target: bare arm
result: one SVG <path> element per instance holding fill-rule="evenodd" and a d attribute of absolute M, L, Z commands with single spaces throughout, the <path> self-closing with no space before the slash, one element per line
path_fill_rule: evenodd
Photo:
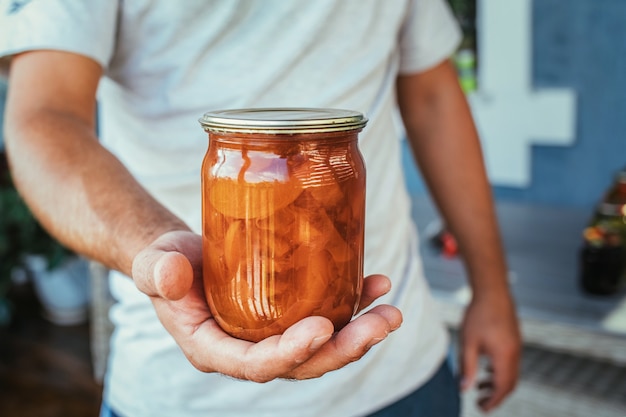
<path fill-rule="evenodd" d="M 132 262 L 136 254 L 163 233 L 173 230 L 188 230 L 185 224 L 156 202 L 133 178 L 117 159 L 99 144 L 95 130 L 95 93 L 102 71 L 98 64 L 86 58 L 68 53 L 43 51 L 23 54 L 14 58 L 11 70 L 6 117 L 6 145 L 10 163 L 17 187 L 42 224 L 61 241 L 76 251 L 130 275 Z"/>
<path fill-rule="evenodd" d="M 466 383 L 471 383 L 475 376 L 478 356 L 483 353 L 490 356 L 495 369 L 493 393 L 482 405 L 488 410 L 498 404 L 515 385 L 520 341 L 513 304 L 506 279 L 507 270 L 496 220 L 490 186 L 487 180 L 478 137 L 465 97 L 458 84 L 455 70 L 449 61 L 421 74 L 399 77 L 397 84 L 398 100 L 402 116 L 414 154 L 435 201 L 458 243 L 465 262 L 473 293 L 473 300 L 468 309 L 462 331 L 462 370 Z"/>
<path fill-rule="evenodd" d="M 304 379 L 317 377 L 361 358 L 371 346 L 381 341 L 402 323 L 401 313 L 393 306 L 379 305 L 355 319 L 339 332 L 335 333 L 331 321 L 321 317 L 305 318 L 288 329 L 283 335 L 270 337 L 256 344 L 232 338 L 222 331 L 212 318 L 203 293 L 201 237 L 191 232 L 184 223 L 151 197 L 116 158 L 99 144 L 94 132 L 95 93 L 102 71 L 98 64 L 85 57 L 57 51 L 35 51 L 14 57 L 10 73 L 6 120 L 7 149 L 13 174 L 18 188 L 37 217 L 52 234 L 73 249 L 131 276 L 139 289 L 150 296 L 158 317 L 193 365 L 204 372 L 218 372 L 235 377 L 263 382 L 278 378 Z M 365 308 L 390 289 L 388 277 L 377 275 L 365 279 L 360 309 Z"/>

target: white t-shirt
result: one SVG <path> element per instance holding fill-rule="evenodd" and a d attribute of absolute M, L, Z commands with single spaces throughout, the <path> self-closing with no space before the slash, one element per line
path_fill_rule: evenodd
<path fill-rule="evenodd" d="M 296 382 L 279 380 L 264 384 L 239 381 L 216 374 L 203 374 L 192 367 L 159 322 L 148 298 L 138 291 L 130 279 L 117 273 L 111 274 L 111 291 L 119 301 L 110 314 L 116 326 L 105 387 L 105 399 L 119 414 L 127 416 L 352 416 L 368 414 L 402 397 L 426 381 L 440 365 L 447 351 L 447 334 L 435 313 L 422 270 L 401 164 L 399 133 L 396 123 L 395 80 L 399 73 L 414 73 L 428 69 L 447 58 L 457 46 L 461 34 L 444 0 L 248 0 L 188 0 L 181 2 L 162 0 L 17 1 L 0 0 L 0 57 L 32 49 L 59 49 L 89 56 L 106 69 L 99 88 L 101 142 L 125 164 L 144 187 L 198 232 L 201 224 L 200 169 L 208 139 L 196 120 L 206 111 L 230 108 L 271 107 L 334 107 L 362 111 L 371 120 L 359 137 L 367 168 L 365 273 L 384 273 L 392 279 L 394 289 L 380 302 L 393 303 L 403 311 L 404 325 L 358 361 L 315 380 Z"/>

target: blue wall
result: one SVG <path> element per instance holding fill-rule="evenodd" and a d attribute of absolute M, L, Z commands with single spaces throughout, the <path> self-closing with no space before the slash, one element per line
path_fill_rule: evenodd
<path fill-rule="evenodd" d="M 533 81 L 535 87 L 566 87 L 575 89 L 578 97 L 578 112 L 575 144 L 570 147 L 546 146 L 534 146 L 532 150 L 532 183 L 529 188 L 494 187 L 495 194 L 498 199 L 552 205 L 565 205 L 591 208 L 610 184 L 617 170 L 626 166 L 626 0 L 533 0 Z M 412 192 L 421 192 L 423 188 L 409 158 L 405 156 L 409 187 Z"/>

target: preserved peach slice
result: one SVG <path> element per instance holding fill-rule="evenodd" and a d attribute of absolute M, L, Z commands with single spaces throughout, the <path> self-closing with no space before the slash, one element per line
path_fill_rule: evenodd
<path fill-rule="evenodd" d="M 339 183 L 332 179 L 322 186 L 318 186 L 310 187 L 307 189 L 319 204 L 326 208 L 331 208 L 337 206 L 340 201 L 345 197 Z"/>
<path fill-rule="evenodd" d="M 334 260 L 338 262 L 342 262 L 350 260 L 353 255 L 351 248 L 337 230 L 332 221 L 324 210 L 312 211 L 308 211 L 304 209 L 300 209 L 299 221 L 296 227 L 297 241 L 302 242 L 314 251 L 326 249 L 331 253 Z"/>
<path fill-rule="evenodd" d="M 239 183 L 236 179 L 226 178 L 216 178 L 207 189 L 208 197 L 213 208 L 223 215 L 238 219 L 249 219 L 264 218 L 271 215 L 276 211 L 292 203 L 300 194 L 302 190 L 298 183 L 293 182 L 285 183 L 277 181 L 267 182 L 257 182 Z"/>
<path fill-rule="evenodd" d="M 242 221 L 233 221 L 228 228 L 224 241 L 224 252 L 227 269 L 231 274 L 238 270 L 240 260 L 244 253 L 245 249 L 242 242 L 244 236 L 242 224 Z"/>

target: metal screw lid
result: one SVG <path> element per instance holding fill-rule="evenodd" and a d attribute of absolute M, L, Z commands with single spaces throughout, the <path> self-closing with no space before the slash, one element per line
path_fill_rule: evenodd
<path fill-rule="evenodd" d="M 350 110 L 325 108 L 251 108 L 247 109 L 239 109 L 212 111 L 206 113 L 198 120 L 206 132 L 228 132 L 247 133 L 282 134 L 315 133 L 348 131 L 362 129 L 366 124 L 368 120 L 362 113 Z"/>

